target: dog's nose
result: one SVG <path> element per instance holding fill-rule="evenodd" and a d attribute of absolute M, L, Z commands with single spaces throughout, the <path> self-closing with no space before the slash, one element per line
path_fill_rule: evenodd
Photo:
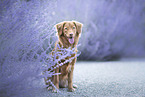
<path fill-rule="evenodd" d="M 74 35 L 71 33 L 70 36 L 71 37 Z"/>

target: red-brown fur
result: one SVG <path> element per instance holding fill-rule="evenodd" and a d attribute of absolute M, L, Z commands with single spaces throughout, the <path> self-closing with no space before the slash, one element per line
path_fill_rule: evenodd
<path fill-rule="evenodd" d="M 60 51 L 58 47 L 57 46 L 58 43 L 60 47 L 66 48 L 71 47 L 71 48 L 75 48 L 75 52 L 77 53 L 77 49 L 76 46 L 78 43 L 80 35 L 82 28 L 83 25 L 80 23 L 76 21 L 66 21 L 56 24 L 57 35 L 59 40 L 56 42 L 54 50 L 55 48 L 58 51 Z M 55 69 L 55 73 L 60 73 L 58 72 L 62 73 L 60 75 L 56 75 L 51 78 L 55 86 L 59 89 L 59 87 L 68 87 L 68 90 L 72 92 L 73 91 L 75 90 L 73 86 L 72 79 L 73 81 L 73 72 L 75 63 L 77 59 L 78 58 L 74 58 L 71 63 L 69 62 L 65 64 L 60 67 Z M 69 57 L 67 57 L 63 60 L 60 61 L 62 62 L 66 61 L 65 60 L 75 56 L 77 54 L 73 54 Z M 54 89 L 56 88 L 53 88 L 53 92 L 58 92 Z M 55 53 L 51 53 L 52 55 Z M 70 35 L 71 34 L 73 35 Z"/>

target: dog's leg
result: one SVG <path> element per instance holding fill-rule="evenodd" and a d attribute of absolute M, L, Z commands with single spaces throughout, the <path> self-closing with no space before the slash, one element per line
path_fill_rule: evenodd
<path fill-rule="evenodd" d="M 76 90 L 73 88 L 72 78 L 73 80 L 73 75 L 74 65 L 73 67 L 72 65 L 71 70 L 68 74 L 68 91 L 72 92 Z"/>
<path fill-rule="evenodd" d="M 59 75 L 54 75 L 54 77 L 53 82 L 57 89 L 59 89 Z M 59 72 L 59 68 L 56 68 L 55 71 L 55 73 L 58 73 Z M 52 92 L 58 92 L 54 87 L 53 88 Z"/>
<path fill-rule="evenodd" d="M 74 65 L 76 61 L 76 58 L 72 60 L 71 66 L 71 70 L 68 74 L 68 91 L 72 92 L 76 90 L 73 88 L 73 84 L 72 79 L 73 81 L 73 75 Z"/>

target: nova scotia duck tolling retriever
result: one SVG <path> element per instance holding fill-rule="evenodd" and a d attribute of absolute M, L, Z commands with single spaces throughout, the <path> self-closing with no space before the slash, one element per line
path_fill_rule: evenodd
<path fill-rule="evenodd" d="M 55 25 L 57 33 L 58 39 L 58 40 L 55 44 L 55 49 L 54 47 L 53 51 L 56 50 L 58 52 L 60 52 L 59 48 L 56 46 L 58 45 L 63 48 L 65 49 L 72 48 L 70 49 L 74 48 L 75 54 L 70 54 L 72 55 L 65 58 L 65 59 L 60 61 L 59 63 L 64 62 L 64 61 L 69 59 L 75 56 L 76 56 L 77 52 L 77 47 L 76 47 L 78 43 L 79 39 L 82 29 L 83 24 L 79 22 L 75 21 L 63 21 L 65 22 L 61 22 Z M 77 86 L 73 84 L 73 74 L 75 63 L 77 59 L 76 57 L 70 62 L 68 62 L 64 64 L 63 65 L 58 67 L 54 70 L 56 74 L 57 73 L 62 73 L 59 75 L 53 75 L 53 77 L 51 77 L 51 80 L 57 89 L 61 88 L 65 88 L 68 87 L 68 91 L 72 92 L 76 90 L 74 89 L 78 87 Z M 52 92 L 57 92 L 57 91 L 53 86 L 52 88 Z M 47 84 L 48 84 L 47 81 L 49 79 L 45 79 L 46 83 Z M 51 52 L 51 55 L 54 55 L 54 52 Z M 49 90 L 49 87 L 48 88 Z"/>

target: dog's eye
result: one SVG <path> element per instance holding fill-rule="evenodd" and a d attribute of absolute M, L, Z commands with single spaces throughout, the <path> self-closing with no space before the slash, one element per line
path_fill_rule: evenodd
<path fill-rule="evenodd" d="M 66 30 L 67 30 L 67 27 L 63 28 Z"/>
<path fill-rule="evenodd" d="M 75 27 L 72 28 L 75 29 Z"/>

